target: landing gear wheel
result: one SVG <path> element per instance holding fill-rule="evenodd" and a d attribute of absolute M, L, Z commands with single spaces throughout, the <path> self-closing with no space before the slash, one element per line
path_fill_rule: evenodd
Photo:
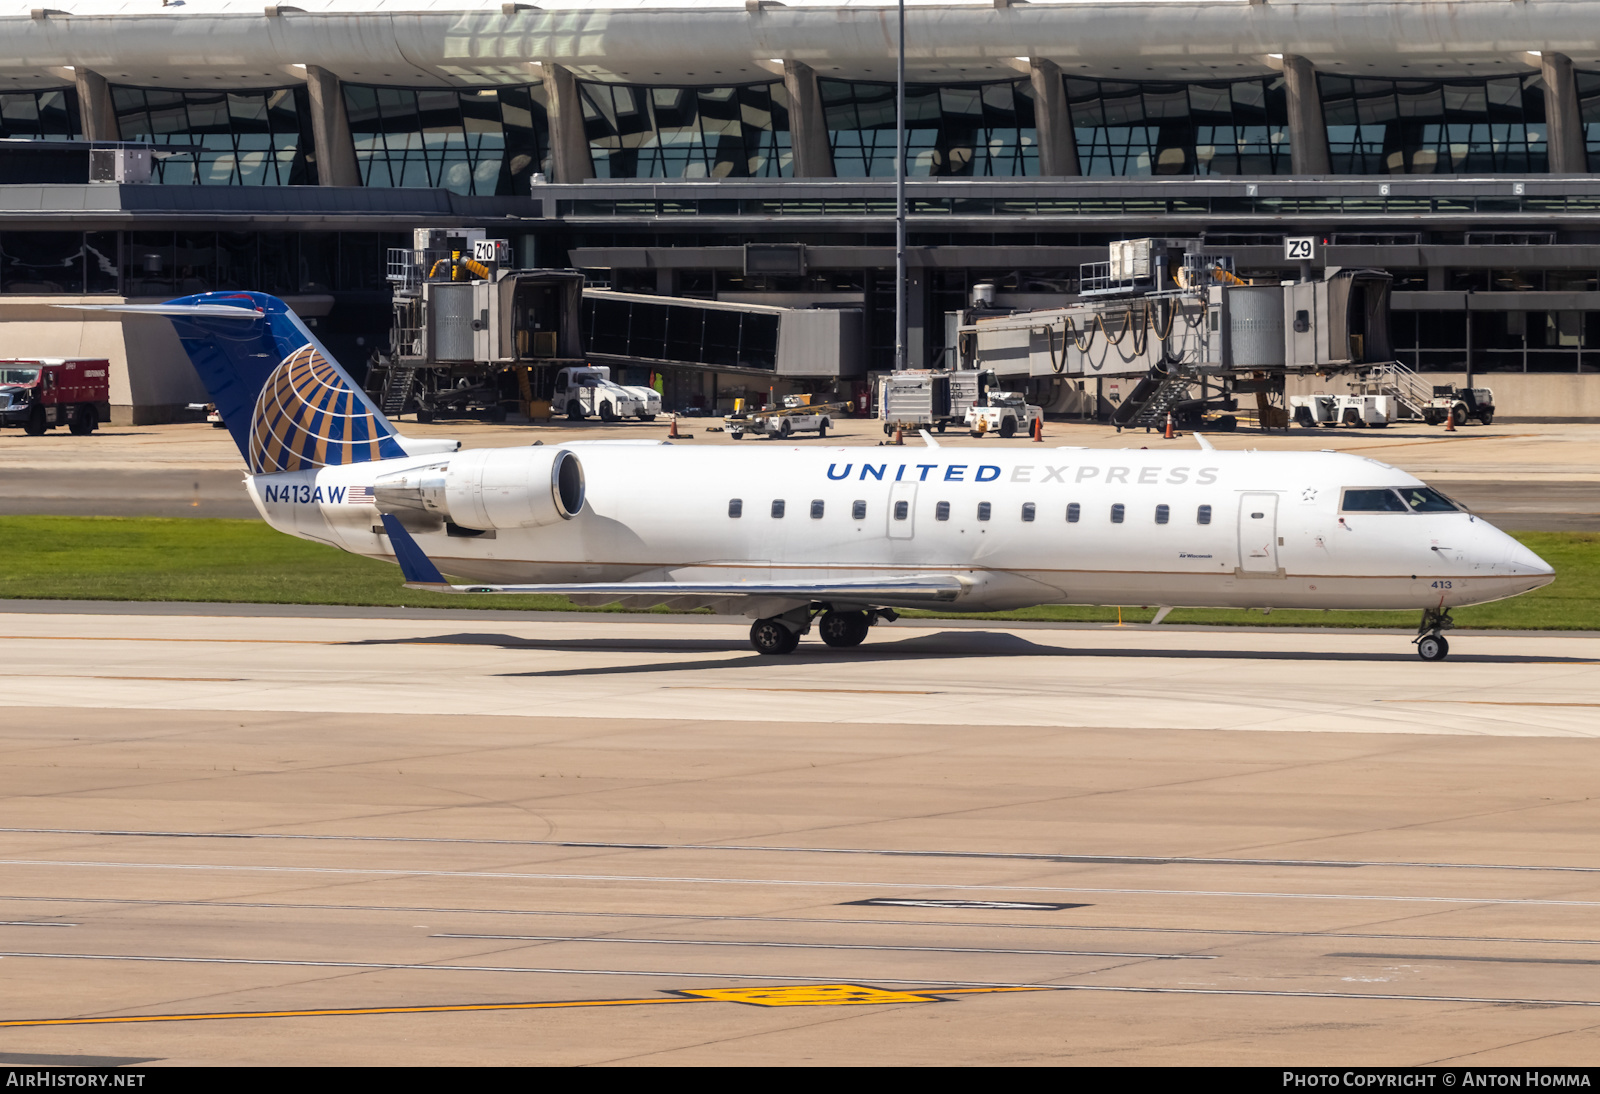
<path fill-rule="evenodd" d="M 752 626 L 750 633 L 750 642 L 757 652 L 763 655 L 783 655 L 793 652 L 799 644 L 799 634 L 775 618 L 758 619 Z"/>
<path fill-rule="evenodd" d="M 837 611 L 829 610 L 822 615 L 818 627 L 820 636 L 827 645 L 837 648 L 847 648 L 859 645 L 866 637 L 870 628 L 871 618 L 866 611 Z"/>
<path fill-rule="evenodd" d="M 1449 650 L 1448 641 L 1441 635 L 1426 635 L 1417 641 L 1417 651 L 1420 658 L 1425 661 L 1430 662 L 1441 661 L 1447 657 Z"/>
<path fill-rule="evenodd" d="M 35 403 L 23 426 L 24 432 L 30 436 L 41 436 L 47 429 L 44 411 L 42 404 Z"/>
<path fill-rule="evenodd" d="M 569 401 L 566 406 L 566 416 L 568 420 L 574 422 L 582 420 L 585 416 L 581 406 L 577 399 Z"/>
<path fill-rule="evenodd" d="M 93 408 L 86 406 L 79 406 L 74 413 L 69 426 L 71 433 L 79 436 L 91 434 L 98 424 L 97 415 Z"/>
<path fill-rule="evenodd" d="M 602 421 L 609 423 L 618 421 L 618 417 L 611 402 L 609 400 L 601 402 L 599 409 L 599 415 Z"/>

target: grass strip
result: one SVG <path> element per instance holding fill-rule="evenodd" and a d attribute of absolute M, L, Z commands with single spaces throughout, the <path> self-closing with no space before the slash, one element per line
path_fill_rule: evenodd
<path fill-rule="evenodd" d="M 254 520 L 71 517 L 67 516 L 0 516 L 0 599 L 56 599 L 213 602 L 592 611 L 555 596 L 450 595 L 406 590 L 395 566 L 282 534 Z M 1456 610 L 1454 616 L 1459 627 L 1489 629 L 1600 629 L 1600 533 L 1530 532 L 1513 534 L 1557 569 L 1555 583 L 1515 599 Z M 1167 618 L 1171 623 L 1359 627 L 1415 627 L 1418 613 L 1279 610 L 1268 614 L 1238 609 L 1176 609 Z M 1116 622 L 1117 608 L 1045 606 L 1000 613 L 909 612 L 911 616 L 1079 622 Z M 1156 608 L 1124 607 L 1123 622 L 1149 622 Z"/>

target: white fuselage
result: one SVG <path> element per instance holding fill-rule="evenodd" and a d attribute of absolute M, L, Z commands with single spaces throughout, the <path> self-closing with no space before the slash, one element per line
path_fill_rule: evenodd
<path fill-rule="evenodd" d="M 570 446 L 582 463 L 588 497 L 574 519 L 471 536 L 454 529 L 419 533 L 416 541 L 444 574 L 481 582 L 739 581 L 872 578 L 933 573 L 956 575 L 967 589 L 949 608 L 962 611 L 1002 610 L 1044 603 L 1279 608 L 1403 609 L 1452 607 L 1509 597 L 1548 583 L 1552 571 L 1541 559 L 1493 526 L 1465 512 L 1340 512 L 1343 489 L 1422 485 L 1406 472 L 1365 458 L 1333 453 L 1010 448 L 783 447 L 759 449 L 595 443 Z M 449 461 L 433 455 L 250 478 L 249 487 L 265 519 L 282 531 L 376 558 L 395 558 L 371 502 L 351 503 L 349 487 L 372 486 L 380 475 Z M 773 614 L 774 603 L 723 605 L 723 610 Z"/>

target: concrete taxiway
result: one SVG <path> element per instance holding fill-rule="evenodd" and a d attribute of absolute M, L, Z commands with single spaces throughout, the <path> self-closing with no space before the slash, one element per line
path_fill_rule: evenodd
<path fill-rule="evenodd" d="M 1453 635 L 1450 661 L 1423 665 L 1399 634 L 1101 627 L 886 625 L 849 653 L 809 641 L 790 659 L 752 655 L 740 624 L 701 618 L 212 609 L 0 613 L 3 676 L 0 933 L 6 1051 L 18 1060 L 309 1063 L 935 1063 L 1558 1064 L 1591 1061 L 1600 1045 L 1600 862 L 1595 853 L 1600 635 Z"/>

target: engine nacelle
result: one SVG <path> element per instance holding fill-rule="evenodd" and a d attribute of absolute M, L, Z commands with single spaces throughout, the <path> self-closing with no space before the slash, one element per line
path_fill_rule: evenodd
<path fill-rule="evenodd" d="M 536 447 L 467 450 L 454 455 L 446 462 L 385 476 L 374 487 L 374 500 L 380 511 L 395 515 L 406 527 L 421 531 L 447 521 L 462 527 L 481 530 L 535 527 L 573 518 L 582 509 L 586 487 L 580 461 L 569 449 Z"/>

